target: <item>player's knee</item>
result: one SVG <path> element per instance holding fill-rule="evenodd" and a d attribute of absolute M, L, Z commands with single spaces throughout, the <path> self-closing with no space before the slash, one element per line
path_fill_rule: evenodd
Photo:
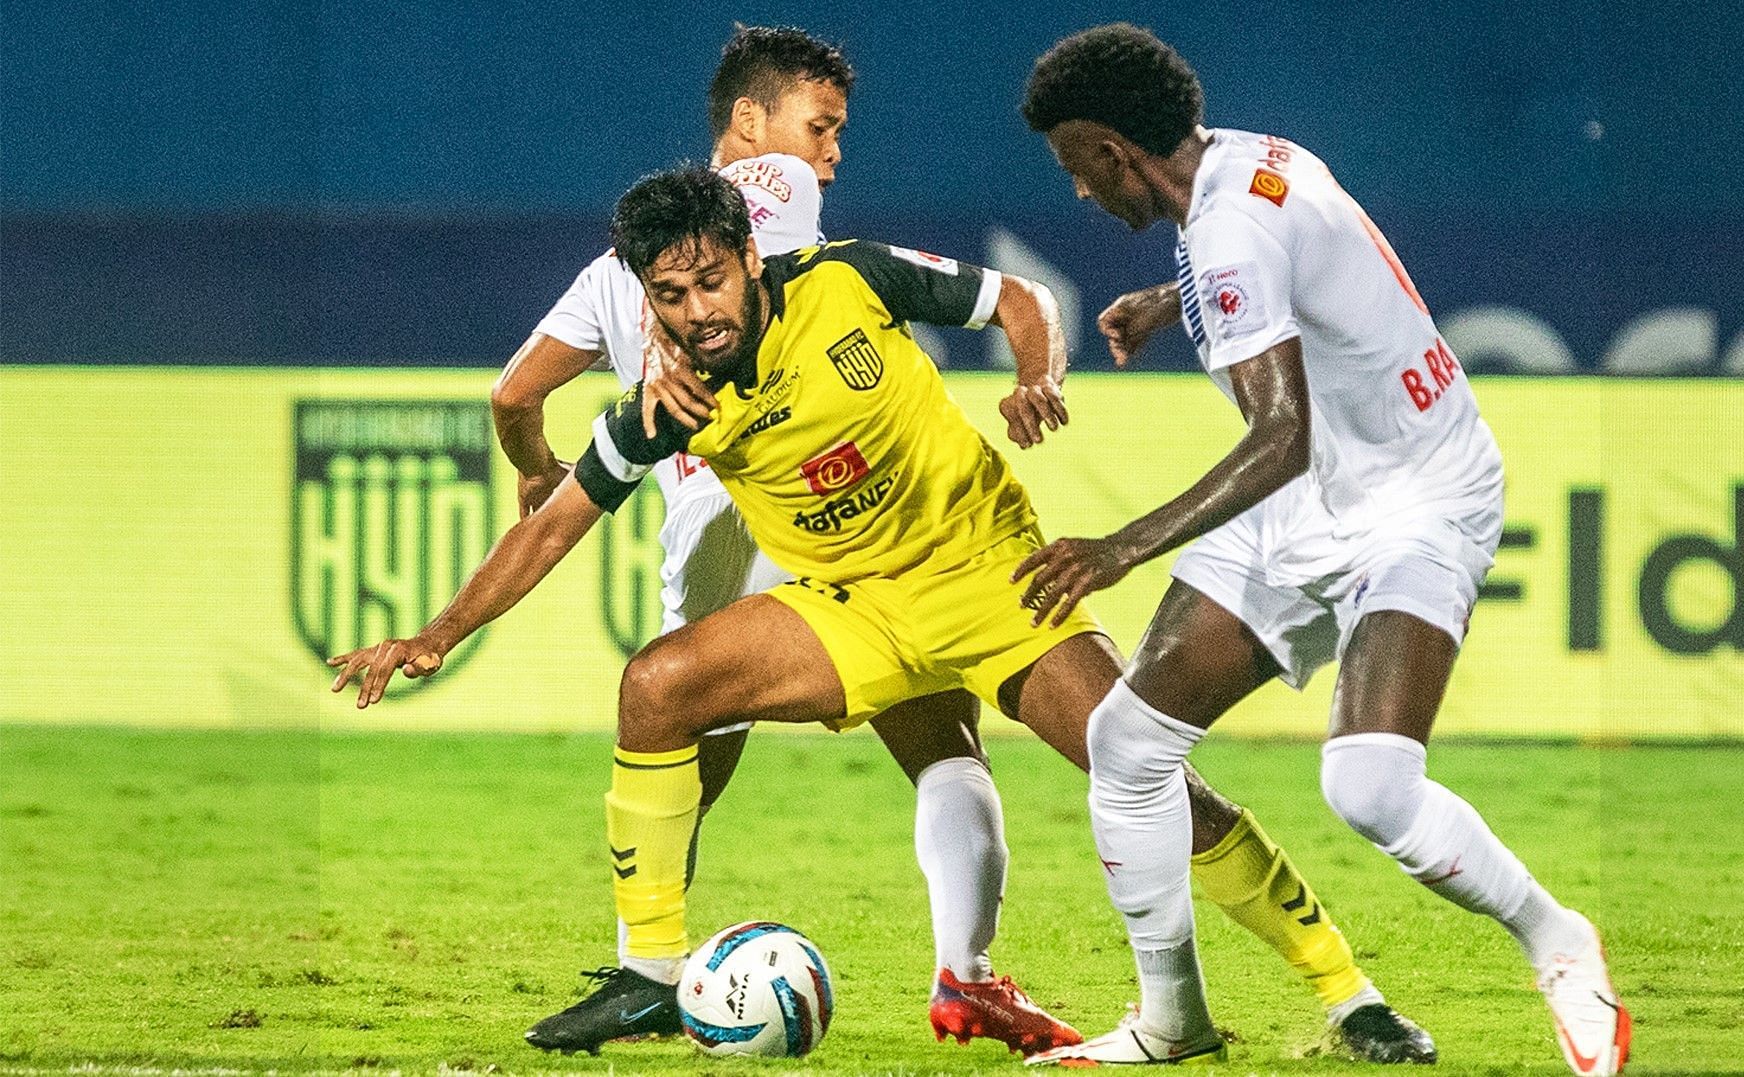
<path fill-rule="evenodd" d="M 1425 775 L 1423 746 L 1409 739 L 1388 734 L 1364 734 L 1333 739 L 1324 744 L 1321 777 L 1322 795 L 1335 814 L 1369 841 L 1384 848 L 1397 842 L 1409 829 L 1421 807 L 1424 794 Z"/>
<path fill-rule="evenodd" d="M 620 684 L 620 724 L 631 722 L 643 729 L 653 724 L 664 727 L 694 716 L 693 663 L 682 649 L 660 645 L 658 641 L 632 658 L 624 669 Z"/>
<path fill-rule="evenodd" d="M 1185 726 L 1150 709 L 1123 681 L 1119 681 L 1091 712 L 1086 731 L 1086 741 L 1091 767 L 1091 797 L 1109 806 L 1147 800 L 1166 784 L 1173 782 L 1197 736 L 1186 736 Z"/>

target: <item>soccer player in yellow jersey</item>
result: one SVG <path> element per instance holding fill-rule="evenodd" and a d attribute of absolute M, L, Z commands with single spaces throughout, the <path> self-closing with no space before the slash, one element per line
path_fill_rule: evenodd
<path fill-rule="evenodd" d="M 1028 448 L 1067 419 L 1058 384 L 1066 359 L 1056 324 L 1043 316 L 1038 285 L 916 251 L 851 240 L 761 260 L 752 241 L 744 203 L 730 181 L 698 167 L 646 178 L 621 200 L 612 225 L 616 250 L 642 280 L 654 312 L 718 395 L 710 420 L 694 432 L 662 411 L 652 432 L 644 430 L 639 386 L 595 421 L 593 445 L 543 508 L 507 534 L 447 609 L 417 636 L 340 656 L 336 690 L 361 673 L 360 707 L 378 701 L 393 670 L 428 676 L 460 639 L 514 605 L 606 513 L 622 503 L 652 464 L 679 450 L 705 457 L 734 498 L 759 546 L 798 578 L 663 636 L 634 657 L 624 673 L 608 824 L 618 915 L 629 927 L 627 970 L 646 982 L 643 994 L 593 995 L 573 1010 L 600 1009 L 602 1031 L 625 1009 L 669 998 L 688 944 L 684 924 L 684 862 L 700 799 L 695 746 L 702 732 L 733 721 L 815 721 L 843 730 L 907 699 L 964 686 L 1028 726 L 1082 768 L 1099 734 L 1091 712 L 1120 677 L 1121 656 L 1083 610 L 1045 625 L 1021 605 L 1010 575 L 1042 542 L 1027 495 L 997 452 L 973 429 L 906 328 L 910 321 L 962 326 L 1001 325 L 1018 360 L 1019 387 L 1000 405 L 1013 441 Z M 1213 896 L 1311 976 L 1324 972 L 1361 1009 L 1380 1006 L 1392 1023 L 1365 1042 L 1397 1047 L 1423 1034 L 1384 1006 L 1288 861 L 1243 814 L 1202 863 L 1233 855 L 1248 892 Z M 1158 794 L 1179 800 L 1181 825 L 1155 835 L 1186 859 L 1191 847 L 1185 777 Z M 1291 909 L 1293 952 L 1264 923 Z M 1203 1009 L 1195 963 L 1183 1002 Z"/>

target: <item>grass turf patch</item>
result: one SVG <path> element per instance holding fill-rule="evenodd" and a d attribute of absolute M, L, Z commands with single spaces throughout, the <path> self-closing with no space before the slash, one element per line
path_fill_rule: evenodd
<path fill-rule="evenodd" d="M 792 923 L 817 940 L 837 977 L 838 1016 L 824 1045 L 804 1062 L 748 1066 L 699 1059 L 683 1042 L 608 1045 L 600 1060 L 539 1054 L 520 1042 L 525 1027 L 577 998 L 577 971 L 614 960 L 601 801 L 609 775 L 609 738 L 148 731 L 3 727 L 0 738 L 0 1069 L 436 1070 L 925 1073 L 1007 1069 L 1015 1063 L 998 1044 L 935 1045 L 924 1015 L 933 961 L 924 888 L 912 854 L 912 790 L 872 735 L 753 735 L 738 777 L 707 822 L 690 914 L 694 939 L 737 919 L 770 918 Z M 1734 792 L 1744 750 L 1446 743 L 1431 751 L 1431 773 L 1468 798 L 1555 894 L 1592 915 L 1606 935 L 1618 987 L 1637 1018 L 1634 1072 L 1736 1072 L 1744 1046 L 1743 806 Z M 1548 1017 L 1513 944 L 1500 929 L 1433 898 L 1333 818 L 1319 800 L 1315 747 L 1213 738 L 1193 756 L 1211 782 L 1252 808 L 1309 877 L 1390 1001 L 1431 1030 L 1447 1073 L 1563 1073 Z M 1029 737 L 992 742 L 1013 861 L 995 963 L 1058 1015 L 1091 1034 L 1110 1026 L 1137 992 L 1121 927 L 1107 900 L 1088 832 L 1084 778 Z M 1215 1018 L 1236 1036 L 1227 1072 L 1329 1073 L 1357 1069 L 1323 1053 L 1320 1012 L 1308 990 L 1267 950 L 1199 902 L 1200 941 Z"/>

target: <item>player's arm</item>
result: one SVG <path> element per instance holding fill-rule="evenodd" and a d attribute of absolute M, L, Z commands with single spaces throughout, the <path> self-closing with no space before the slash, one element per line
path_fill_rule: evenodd
<path fill-rule="evenodd" d="M 1116 366 L 1124 368 L 1131 359 L 1143 349 L 1156 332 L 1180 322 L 1182 315 L 1179 283 L 1170 282 L 1122 295 L 1101 312 L 1097 321 L 1098 329 L 1105 337 Z"/>
<path fill-rule="evenodd" d="M 1185 493 L 1102 539 L 1060 539 L 1027 557 L 1013 575 L 1014 582 L 1034 572 L 1022 601 L 1033 610 L 1038 625 L 1052 609 L 1058 626 L 1085 595 L 1116 584 L 1134 567 L 1174 549 L 1224 523 L 1257 504 L 1306 471 L 1310 461 L 1311 408 L 1300 338 L 1292 337 L 1229 369 L 1234 392 L 1249 428 L 1234 448 Z"/>
<path fill-rule="evenodd" d="M 357 705 L 360 709 L 379 701 L 396 667 L 407 677 L 429 676 L 439 669 L 446 654 L 473 632 L 515 606 L 587 533 L 604 513 L 614 512 L 629 498 L 654 463 L 687 447 L 689 434 L 666 417 L 656 438 L 642 437 L 640 418 L 640 388 L 635 387 L 594 420 L 594 440 L 544 504 L 510 528 L 443 611 L 413 638 L 389 640 L 329 659 L 329 665 L 340 669 L 331 690 L 340 692 L 353 677 L 361 678 Z"/>
<path fill-rule="evenodd" d="M 571 474 L 562 481 L 549 499 L 532 514 L 520 520 L 500 539 L 446 608 L 414 637 L 388 640 L 329 659 L 328 665 L 340 669 L 331 690 L 339 693 L 355 676 L 360 682 L 356 705 L 361 709 L 379 701 L 396 668 L 408 678 L 430 676 L 439 670 L 446 654 L 472 633 L 512 608 L 584 537 L 605 511 Z"/>
<path fill-rule="evenodd" d="M 1008 436 L 1023 448 L 1041 442 L 1043 426 L 1056 430 L 1068 420 L 1058 386 L 1068 362 L 1057 302 L 1045 285 L 915 250 L 862 241 L 852 241 L 827 247 L 829 254 L 853 265 L 896 320 L 975 329 L 996 323 L 1005 332 L 1016 360 L 1018 387 L 999 407 L 1008 422 Z"/>
<path fill-rule="evenodd" d="M 602 362 L 603 352 L 581 348 L 544 333 L 534 332 L 508 362 L 490 392 L 492 413 L 499 443 L 518 473 L 517 494 L 521 517 L 527 517 L 550 497 L 570 470 L 570 465 L 557 458 L 544 433 L 544 403 L 550 393 Z"/>
<path fill-rule="evenodd" d="M 999 326 L 1005 334 L 1016 363 L 1017 386 L 998 406 L 1008 423 L 1008 437 L 1022 449 L 1042 442 L 1044 426 L 1053 431 L 1070 421 L 1060 388 L 1066 372 L 1068 358 L 1058 302 L 1045 284 L 1002 273 L 997 305 L 988 324 Z"/>

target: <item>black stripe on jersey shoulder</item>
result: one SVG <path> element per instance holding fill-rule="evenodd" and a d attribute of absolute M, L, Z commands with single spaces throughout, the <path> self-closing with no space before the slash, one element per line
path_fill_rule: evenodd
<path fill-rule="evenodd" d="M 832 262 L 849 263 L 864 279 L 875 260 L 888 256 L 888 250 L 880 245 L 849 239 L 829 242 L 819 246 L 804 248 L 785 254 L 771 256 L 764 259 L 764 277 L 774 305 L 773 313 L 779 317 L 783 312 L 786 286 L 817 266 Z"/>

